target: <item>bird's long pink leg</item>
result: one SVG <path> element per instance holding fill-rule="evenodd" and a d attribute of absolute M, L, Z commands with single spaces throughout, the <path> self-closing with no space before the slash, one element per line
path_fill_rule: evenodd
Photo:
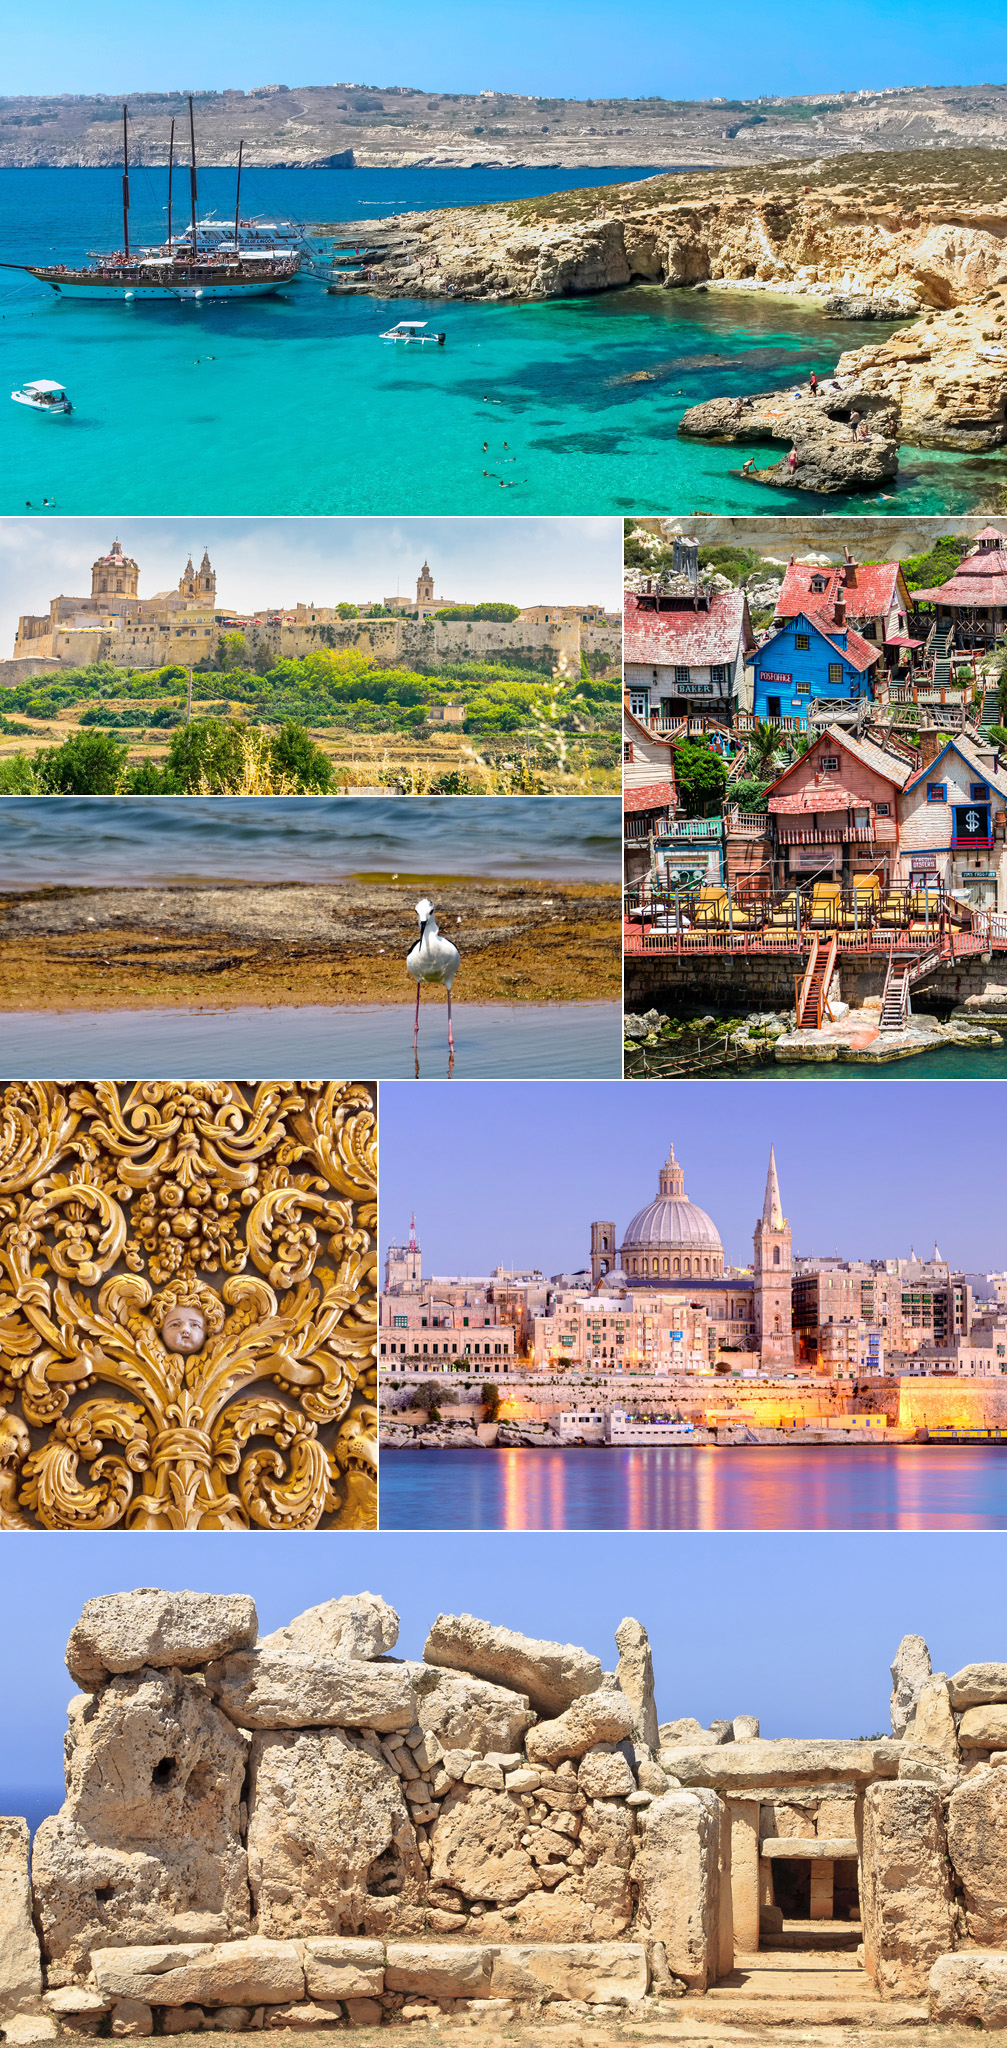
<path fill-rule="evenodd" d="M 418 1034 L 421 985 L 417 981 L 417 988 L 416 1003 L 414 1023 L 414 1046 L 415 1046 Z"/>
<path fill-rule="evenodd" d="M 447 998 L 448 1022 L 448 1037 L 449 1047 L 453 1052 L 454 1048 L 452 1029 L 451 1006 L 451 992 L 449 988 Z"/>

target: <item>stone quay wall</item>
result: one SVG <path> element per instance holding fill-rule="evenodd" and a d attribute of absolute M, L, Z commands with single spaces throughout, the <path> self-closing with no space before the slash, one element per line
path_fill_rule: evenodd
<path fill-rule="evenodd" d="M 66 1663 L 79 1689 L 69 1708 L 64 1806 L 39 1826 L 30 1860 L 24 1820 L 0 1820 L 0 2020 L 6 2041 L 26 2046 L 67 2033 L 183 2033 L 194 2029 L 382 2024 L 453 2017 L 497 2021 L 546 2008 L 553 2019 L 654 2014 L 664 1999 L 701 1994 L 731 1970 L 735 1955 L 786 1939 L 774 1872 L 808 1861 L 819 1917 L 842 1895 L 850 1922 L 862 1920 L 865 1967 L 884 1998 L 930 1995 L 934 2012 L 987 2012 L 1007 1971 L 1007 1664 L 973 1664 L 951 1678 L 933 1673 L 923 1640 L 905 1637 L 892 1667 L 891 1740 L 762 1740 L 757 1718 L 658 1721 L 648 1632 L 629 1617 L 616 1630 L 614 1668 L 577 1645 L 540 1641 L 469 1615 L 437 1615 L 419 1660 L 395 1657 L 398 1617 L 368 1592 L 330 1600 L 262 1638 L 251 1598 L 144 1590 L 90 1600 L 70 1637 Z"/>
<path fill-rule="evenodd" d="M 627 956 L 624 963 L 624 993 L 626 1010 L 639 1014 L 652 1007 L 674 1013 L 708 1006 L 713 1010 L 737 1015 L 758 1009 L 794 1009 L 794 979 L 806 964 L 806 955 L 691 954 L 680 959 L 659 954 Z M 913 1009 L 926 1010 L 929 1003 L 964 1003 L 972 996 L 977 1012 L 985 993 L 993 1003 L 1001 1003 L 1007 982 L 1007 956 L 975 954 L 941 969 L 912 991 Z M 882 995 L 889 958 L 887 950 L 873 954 L 839 956 L 838 969 L 841 998 L 857 1008 L 868 997 Z"/>

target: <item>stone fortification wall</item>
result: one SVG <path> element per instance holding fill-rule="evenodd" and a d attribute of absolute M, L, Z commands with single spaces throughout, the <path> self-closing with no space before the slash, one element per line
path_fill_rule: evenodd
<path fill-rule="evenodd" d="M 82 665 L 99 660 L 128 668 L 157 668 L 169 663 L 201 660 L 215 651 L 217 636 L 228 630 L 242 630 L 251 655 L 264 648 L 275 661 L 300 658 L 324 649 L 355 650 L 372 657 L 380 666 L 437 667 L 466 662 L 506 661 L 517 657 L 564 676 L 578 673 L 582 654 L 617 667 L 621 658 L 622 637 L 620 624 L 595 624 L 566 619 L 548 622 L 445 621 L 386 618 L 314 622 L 304 621 L 218 624 L 208 636 L 201 628 L 197 639 L 176 632 L 174 617 L 166 633 L 141 640 L 132 631 L 120 634 L 108 629 L 59 629 L 59 662 L 36 660 L 0 664 L 0 684 L 15 682 L 48 666 Z M 39 643 L 46 654 L 52 655 L 52 635 Z M 25 674 L 7 673 L 17 668 Z"/>
<path fill-rule="evenodd" d="M 250 1597 L 143 1591 L 89 1601 L 71 1636 L 66 1661 L 79 1689 L 69 1708 L 65 1804 L 38 1828 L 29 1873 L 27 1826 L 19 1819 L 0 1822 L 0 2016 L 8 2042 L 41 2042 L 61 2032 L 182 2033 L 198 2027 L 317 2026 L 452 2017 L 501 2020 L 546 2005 L 552 2017 L 641 2015 L 666 1997 L 701 1993 L 731 1969 L 735 1952 L 787 1938 L 773 1873 L 805 1861 L 816 1884 L 858 1886 L 866 1969 L 884 1998 L 931 1995 L 934 2012 L 984 2016 L 1007 1980 L 1007 1665 L 972 1664 L 950 1678 L 932 1673 L 926 1643 L 906 1637 L 893 1664 L 892 1738 L 765 1741 L 756 1719 L 658 1721 L 647 1630 L 629 1618 L 616 1630 L 614 1670 L 577 1645 L 538 1641 L 468 1615 L 438 1615 L 419 1660 L 396 1657 L 397 1616 L 369 1593 L 333 1598 L 262 1638 Z"/>
<path fill-rule="evenodd" d="M 1002 1381 L 965 1379 L 951 1377 L 919 1379 L 905 1377 L 900 1380 L 899 1427 L 907 1430 L 949 1428 L 1007 1428 L 1007 1385 Z"/>

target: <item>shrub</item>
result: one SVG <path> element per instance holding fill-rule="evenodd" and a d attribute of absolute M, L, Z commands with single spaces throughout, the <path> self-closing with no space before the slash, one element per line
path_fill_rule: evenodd
<path fill-rule="evenodd" d="M 71 736 L 60 747 L 40 750 L 35 754 L 33 765 L 39 790 L 44 793 L 99 795 L 119 794 L 124 788 L 128 747 L 118 744 L 110 732 L 82 731 Z"/>

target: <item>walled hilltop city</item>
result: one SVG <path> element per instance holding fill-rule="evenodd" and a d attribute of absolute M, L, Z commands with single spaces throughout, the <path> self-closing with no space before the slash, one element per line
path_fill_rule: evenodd
<path fill-rule="evenodd" d="M 673 1999 L 710 1997 L 715 2020 L 793 2024 L 811 1992 L 816 2020 L 918 2026 L 928 2020 L 1003 2025 L 1007 2016 L 1007 1866 L 1001 1842 L 1007 1811 L 1007 1664 L 974 1662 L 952 1676 L 933 1673 L 925 1641 L 905 1636 L 892 1663 L 891 1737 L 763 1739 L 757 1717 L 659 1719 L 648 1630 L 631 1617 L 616 1628 L 614 1669 L 580 1646 L 539 1640 L 468 1614 L 436 1616 L 419 1660 L 397 1657 L 398 1615 L 370 1592 L 333 1598 L 261 1638 L 251 1597 L 144 1589 L 89 1599 L 68 1641 L 66 1663 L 77 1688 L 68 1711 L 65 1803 L 29 1837 L 22 1818 L 0 1821 L 0 2015 L 6 2040 L 23 2048 L 69 2033 L 140 2034 L 434 2021 L 499 2027 L 516 2018 L 661 2021 Z"/>
<path fill-rule="evenodd" d="M 553 1275 L 498 1267 L 486 1276 L 425 1276 L 414 1222 L 407 1242 L 388 1246 L 380 1308 L 381 1442 L 386 1447 L 655 1442 L 670 1422 L 689 1442 L 872 1444 L 987 1437 L 1007 1427 L 1007 1273 L 958 1272 L 939 1253 L 859 1260 L 794 1253 L 772 1151 L 750 1267 L 731 1266 L 714 1220 L 686 1196 L 684 1173 L 671 1146 L 655 1198 L 633 1215 L 621 1238 L 613 1220 L 590 1224 L 590 1263 L 580 1272 Z"/>

